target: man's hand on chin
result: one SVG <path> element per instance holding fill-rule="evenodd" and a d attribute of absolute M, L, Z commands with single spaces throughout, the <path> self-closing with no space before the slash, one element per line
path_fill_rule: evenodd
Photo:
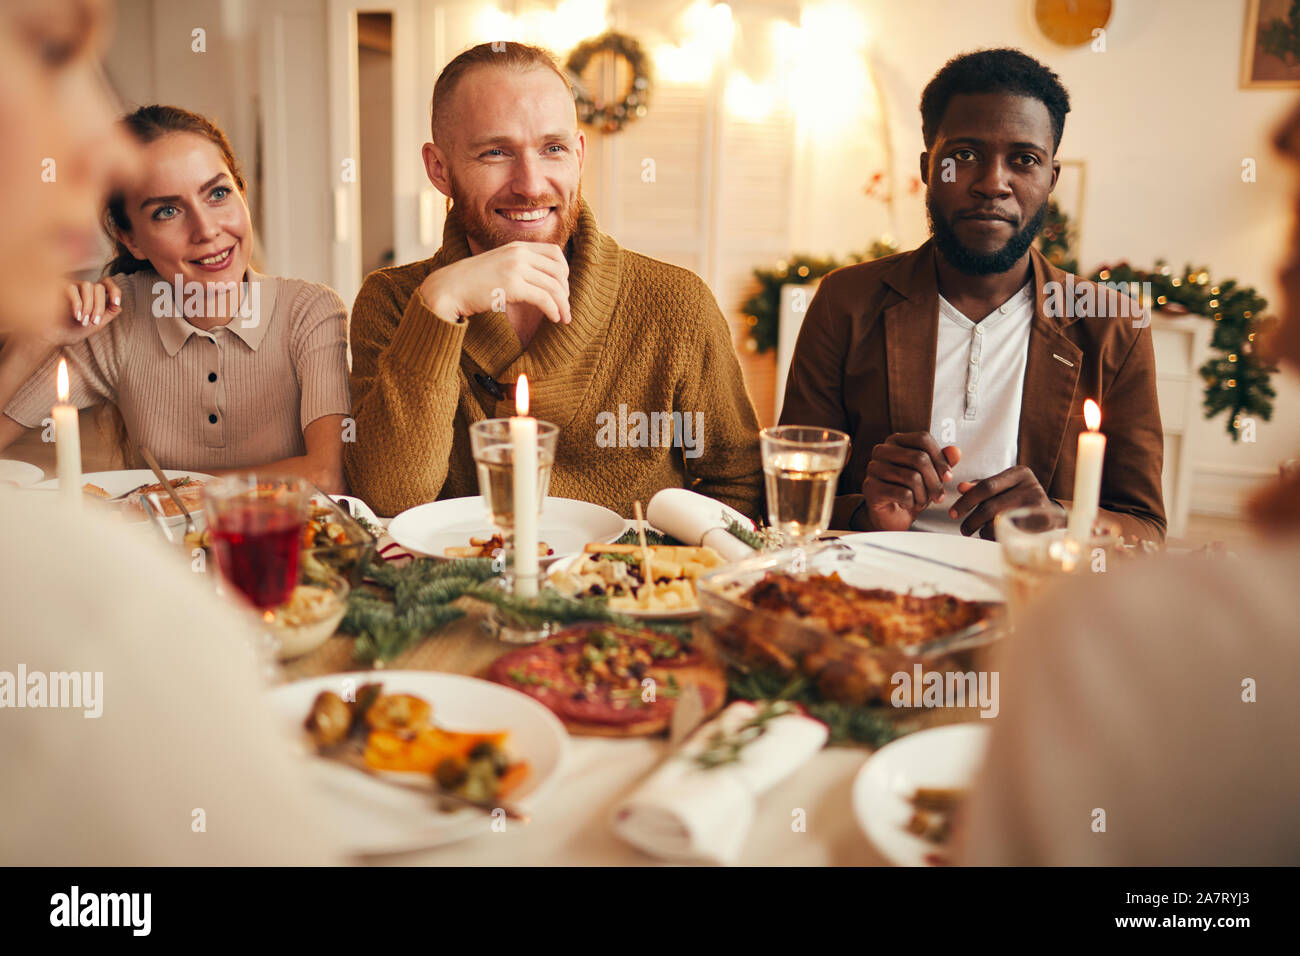
<path fill-rule="evenodd" d="M 441 318 L 449 320 L 489 311 L 503 311 L 506 304 L 522 303 L 535 307 L 552 322 L 567 324 L 572 320 L 569 299 L 569 266 L 561 248 L 551 243 L 516 241 L 449 264 L 429 274 L 418 290 L 427 308 Z"/>
<path fill-rule="evenodd" d="M 1015 465 L 996 475 L 976 482 L 964 481 L 957 486 L 961 495 L 949 511 L 950 518 L 959 519 L 965 517 L 960 530 L 963 535 L 970 536 L 977 533 L 983 538 L 992 540 L 994 536 L 994 518 L 1002 512 L 1020 507 L 1051 505 L 1051 500 L 1041 487 L 1031 469 L 1023 465 Z"/>

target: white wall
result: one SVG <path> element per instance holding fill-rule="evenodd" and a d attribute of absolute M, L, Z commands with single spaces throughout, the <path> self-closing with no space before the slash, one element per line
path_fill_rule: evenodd
<path fill-rule="evenodd" d="M 1102 263 L 1125 259 L 1142 268 L 1163 257 L 1177 270 L 1185 263 L 1207 266 L 1214 278 L 1236 278 L 1259 289 L 1275 311 L 1280 304 L 1275 272 L 1288 237 L 1295 182 L 1290 168 L 1273 154 L 1268 136 L 1277 119 L 1300 98 L 1300 90 L 1244 90 L 1238 83 L 1246 0 L 1123 0 L 1115 4 L 1104 53 L 1056 47 L 1038 33 L 1027 0 L 905 0 L 856 0 L 855 6 L 866 17 L 874 67 L 888 104 L 900 183 L 915 174 L 922 145 L 918 104 L 923 86 L 951 55 L 984 46 L 1016 46 L 1058 71 L 1073 101 L 1058 158 L 1087 162 L 1080 267 L 1087 272 Z M 800 185 L 802 212 L 794 238 L 796 248 L 842 254 L 863 247 L 882 232 L 896 231 L 906 249 L 927 237 L 922 198 L 902 196 L 893 223 L 881 203 L 860 194 L 871 172 L 884 166 L 880 139 L 860 133 L 847 142 L 814 144 L 815 159 Z M 1257 444 L 1235 444 L 1225 435 L 1223 417 L 1197 423 L 1192 432 L 1197 469 L 1192 510 L 1218 513 L 1234 510 L 1241 491 L 1300 449 L 1300 377 L 1285 372 L 1277 377 L 1278 398 L 1273 422 L 1259 424 Z M 1258 160 L 1258 182 L 1243 184 L 1240 175 L 1244 156 Z"/>
<path fill-rule="evenodd" d="M 748 268 L 778 259 L 777 250 L 846 254 L 889 232 L 909 249 L 927 237 L 922 198 L 906 194 L 922 148 L 918 104 L 922 87 L 950 55 L 983 46 L 1013 45 L 1043 60 L 1059 72 L 1074 102 L 1058 157 L 1087 164 L 1081 259 L 1084 271 L 1121 258 L 1143 267 L 1164 256 L 1175 269 L 1187 262 L 1256 286 L 1277 307 L 1276 265 L 1287 240 L 1294 177 L 1268 146 L 1269 130 L 1300 92 L 1241 90 L 1238 85 L 1246 0 L 1122 0 L 1115 5 L 1105 53 L 1059 48 L 1042 38 L 1030 19 L 1030 0 L 845 0 L 864 24 L 862 41 L 870 56 L 861 68 L 875 79 L 866 96 L 850 95 L 836 82 L 767 130 L 705 119 L 706 143 L 680 149 L 687 95 L 662 86 L 658 113 L 592 152 L 588 193 L 607 226 L 630 247 L 681 260 L 698 245 L 697 265 L 735 320 Z M 329 62 L 325 54 L 327 0 L 120 0 L 108 69 L 130 102 L 172 101 L 219 118 L 250 168 L 262 142 L 268 187 L 260 220 L 271 270 L 329 282 L 332 272 L 332 186 L 337 174 L 330 151 Z M 472 27 L 488 0 L 387 0 L 374 6 L 400 10 L 393 37 L 404 52 L 395 102 L 398 261 L 429 255 L 415 233 L 417 196 L 425 186 L 417 148 L 425 137 L 429 91 L 438 69 L 466 43 L 479 40 Z M 1192 434 L 1197 462 L 1193 510 L 1232 511 L 1241 490 L 1300 449 L 1300 377 L 1283 373 L 1274 421 L 1260 424 L 1257 444 L 1232 444 L 1221 420 L 1196 422 Z M 642 156 L 680 155 L 690 191 L 719 184 L 718 198 L 709 198 L 707 235 L 663 235 L 628 207 Z M 646 40 L 684 7 L 684 0 L 621 0 L 610 5 L 615 24 Z M 759 212 L 738 201 L 735 214 L 754 216 L 760 229 L 730 225 L 724 186 L 742 181 L 764 184 Z M 887 170 L 890 140 L 899 194 L 892 213 L 862 191 L 873 171 Z M 738 22 L 790 14 L 794 1 L 730 0 Z M 780 150 L 790 153 L 788 209 L 767 180 L 784 174 Z M 744 69 L 762 69 L 746 60 L 757 32 L 749 31 L 735 56 Z M 208 29 L 208 54 L 191 52 L 191 29 Z M 1258 160 L 1258 182 L 1240 182 L 1242 157 Z M 808 121 L 828 103 L 834 123 Z M 698 155 L 704 174 L 684 168 Z M 753 164 L 769 149 L 774 162 Z M 671 162 L 659 188 L 673 180 Z"/>
<path fill-rule="evenodd" d="M 249 201 L 259 241 L 258 266 L 270 272 L 328 282 L 330 245 L 329 172 L 326 162 L 327 124 L 324 0 L 118 0 L 112 39 L 106 58 L 106 69 L 127 109 L 154 103 L 177 105 L 206 115 L 225 131 L 250 183 Z M 204 29 L 204 52 L 194 50 L 194 29 Z M 274 99 L 264 95 L 263 83 L 278 85 L 281 95 Z M 266 190 L 258 190 L 259 162 Z M 278 65 L 274 72 L 262 70 L 264 62 Z M 291 124 L 279 120 L 291 115 Z"/>

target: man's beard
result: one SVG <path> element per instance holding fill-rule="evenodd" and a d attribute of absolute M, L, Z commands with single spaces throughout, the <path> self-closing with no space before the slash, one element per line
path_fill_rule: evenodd
<path fill-rule="evenodd" d="M 513 204 L 521 208 L 555 207 L 555 222 L 547 232 L 532 232 L 522 233 L 511 229 L 508 223 L 490 211 L 485 212 L 473 203 L 461 192 L 455 180 L 450 178 L 452 206 L 451 215 L 457 216 L 469 238 L 485 250 L 496 248 L 517 240 L 552 243 L 564 247 L 576 231 L 582 197 L 580 184 L 572 202 L 567 202 L 557 195 L 543 197 L 539 200 L 519 197 Z"/>
<path fill-rule="evenodd" d="M 987 275 L 1007 272 L 1024 256 L 1042 228 L 1048 210 L 1048 199 L 1044 200 L 1036 214 L 998 250 L 991 253 L 977 253 L 963 246 L 949 223 L 934 205 L 932 194 L 927 193 L 926 205 L 931 233 L 939 251 L 947 262 L 959 271 L 968 275 Z"/>

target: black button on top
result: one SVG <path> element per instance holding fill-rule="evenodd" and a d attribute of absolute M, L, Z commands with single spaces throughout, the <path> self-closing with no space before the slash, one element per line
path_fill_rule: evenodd
<path fill-rule="evenodd" d="M 483 373 L 475 373 L 474 377 L 478 384 L 494 398 L 500 400 L 505 397 L 500 384 L 493 378 Z"/>
<path fill-rule="evenodd" d="M 210 414 L 208 417 L 209 422 L 213 424 L 217 423 L 218 419 L 217 414 Z"/>
<path fill-rule="evenodd" d="M 217 374 L 214 372 L 210 372 L 208 375 L 208 382 L 216 382 L 217 378 Z"/>

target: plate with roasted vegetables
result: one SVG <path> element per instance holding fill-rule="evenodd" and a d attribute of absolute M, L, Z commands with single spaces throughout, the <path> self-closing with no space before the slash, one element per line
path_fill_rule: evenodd
<path fill-rule="evenodd" d="M 544 706 L 518 691 L 472 677 L 437 672 L 387 671 L 337 674 L 295 682 L 272 691 L 272 705 L 299 737 L 345 850 L 355 855 L 377 855 L 445 844 L 478 834 L 527 824 L 530 810 L 554 779 L 567 747 L 568 735 L 560 721 Z"/>

